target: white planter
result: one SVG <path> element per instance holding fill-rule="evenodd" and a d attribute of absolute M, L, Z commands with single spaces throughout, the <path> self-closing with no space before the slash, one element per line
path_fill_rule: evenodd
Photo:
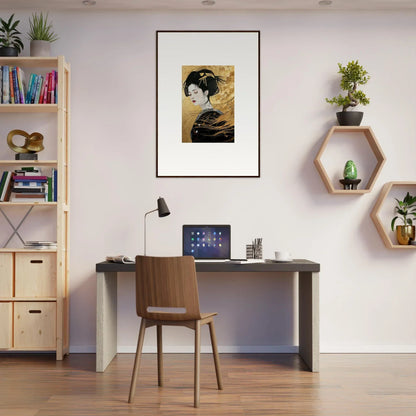
<path fill-rule="evenodd" d="M 51 44 L 50 42 L 41 40 L 32 40 L 30 43 L 30 56 L 35 57 L 48 57 L 50 56 Z"/>

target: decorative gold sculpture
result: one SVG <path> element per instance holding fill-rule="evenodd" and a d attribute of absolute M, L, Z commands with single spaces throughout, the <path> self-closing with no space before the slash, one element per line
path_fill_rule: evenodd
<path fill-rule="evenodd" d="M 8 145 L 14 152 L 19 153 L 36 153 L 41 151 L 44 149 L 43 142 L 43 135 L 37 132 L 32 133 L 30 134 L 22 130 L 17 129 L 9 132 L 7 137 L 7 141 Z M 23 146 L 18 146 L 13 143 L 13 137 L 16 135 L 25 137 L 25 142 Z"/>

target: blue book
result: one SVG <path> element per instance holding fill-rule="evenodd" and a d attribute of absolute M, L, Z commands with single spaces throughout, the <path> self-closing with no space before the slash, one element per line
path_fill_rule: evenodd
<path fill-rule="evenodd" d="M 27 91 L 25 102 L 26 104 L 30 104 L 30 100 L 33 89 L 33 86 L 36 75 L 32 73 L 30 76 L 29 82 L 28 86 Z"/>
<path fill-rule="evenodd" d="M 57 190 L 58 186 L 57 179 L 57 171 L 55 168 L 53 171 L 53 201 L 56 202 L 57 202 Z"/>
<path fill-rule="evenodd" d="M 20 102 L 20 89 L 18 83 L 16 67 L 13 67 L 12 70 L 12 78 L 14 91 L 15 99 L 15 104 L 19 104 Z"/>
<path fill-rule="evenodd" d="M 9 79 L 9 67 L 7 66 L 3 66 L 3 86 L 2 84 L 3 90 L 2 99 L 2 103 L 7 104 L 11 103 L 10 102 L 10 98 Z"/>

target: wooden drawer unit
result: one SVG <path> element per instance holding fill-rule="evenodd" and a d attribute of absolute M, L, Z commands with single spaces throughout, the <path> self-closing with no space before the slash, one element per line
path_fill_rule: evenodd
<path fill-rule="evenodd" d="M 32 252 L 28 253 L 16 253 L 15 262 L 15 297 L 56 297 L 56 253 L 37 253 Z"/>
<path fill-rule="evenodd" d="M 13 296 L 13 253 L 0 253 L 0 298 L 5 298 Z"/>
<path fill-rule="evenodd" d="M 56 349 L 56 302 L 14 302 L 14 349 Z"/>
<path fill-rule="evenodd" d="M 12 347 L 12 302 L 0 302 L 0 349 L 8 349 Z"/>

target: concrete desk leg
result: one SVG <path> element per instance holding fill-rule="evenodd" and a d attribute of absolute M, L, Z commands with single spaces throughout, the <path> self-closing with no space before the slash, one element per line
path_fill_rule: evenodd
<path fill-rule="evenodd" d="M 97 288 L 96 343 L 96 372 L 104 372 L 106 368 L 117 353 L 117 272 L 97 272 Z"/>
<path fill-rule="evenodd" d="M 312 372 L 319 372 L 319 273 L 307 272 L 299 272 L 299 353 L 303 360 L 309 367 Z"/>

